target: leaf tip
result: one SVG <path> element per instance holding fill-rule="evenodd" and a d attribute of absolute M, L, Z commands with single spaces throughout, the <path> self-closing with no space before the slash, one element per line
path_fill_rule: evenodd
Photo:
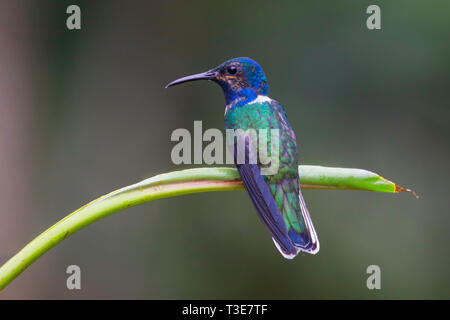
<path fill-rule="evenodd" d="M 416 199 L 419 199 L 419 195 L 413 190 L 399 186 L 400 185 L 395 185 L 395 191 L 396 193 L 403 192 L 408 192 L 412 194 Z"/>

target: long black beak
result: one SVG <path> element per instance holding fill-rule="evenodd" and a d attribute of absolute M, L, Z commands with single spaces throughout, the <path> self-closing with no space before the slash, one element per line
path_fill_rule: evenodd
<path fill-rule="evenodd" d="M 179 84 L 186 82 L 200 80 L 211 80 L 215 79 L 216 75 L 216 71 L 214 70 L 209 70 L 209 71 L 197 74 L 184 77 L 176 80 L 168 84 L 165 88 L 166 88 Z"/>

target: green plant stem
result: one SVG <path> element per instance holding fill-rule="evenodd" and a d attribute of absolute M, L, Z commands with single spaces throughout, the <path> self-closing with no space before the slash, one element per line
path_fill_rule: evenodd
<path fill-rule="evenodd" d="M 244 188 L 236 168 L 196 168 L 162 174 L 112 192 L 93 201 L 73 212 L 39 235 L 3 265 L 0 269 L 0 290 L 4 288 L 33 262 L 57 244 L 85 226 L 90 224 L 112 213 L 147 202 L 169 197 L 201 192 L 239 190 Z M 395 193 L 402 191 L 412 191 L 401 187 L 369 171 L 357 169 L 334 168 L 317 166 L 300 166 L 299 171 L 303 189 L 345 189 L 364 190 Z"/>

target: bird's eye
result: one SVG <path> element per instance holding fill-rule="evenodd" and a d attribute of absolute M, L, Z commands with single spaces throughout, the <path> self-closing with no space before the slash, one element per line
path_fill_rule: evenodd
<path fill-rule="evenodd" d="M 227 72 L 232 75 L 236 73 L 237 72 L 237 68 L 235 66 L 231 66 L 227 68 Z"/>

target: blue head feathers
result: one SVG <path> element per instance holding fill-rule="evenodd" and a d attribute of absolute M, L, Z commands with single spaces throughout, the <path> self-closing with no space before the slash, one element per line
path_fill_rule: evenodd
<path fill-rule="evenodd" d="M 266 95 L 268 91 L 268 87 L 266 78 L 262 69 L 255 61 L 249 58 L 241 57 L 243 58 L 236 58 L 225 62 L 216 68 L 215 69 L 217 73 L 215 81 L 222 87 L 225 95 L 226 103 L 246 103 L 254 99 L 258 95 Z"/>

